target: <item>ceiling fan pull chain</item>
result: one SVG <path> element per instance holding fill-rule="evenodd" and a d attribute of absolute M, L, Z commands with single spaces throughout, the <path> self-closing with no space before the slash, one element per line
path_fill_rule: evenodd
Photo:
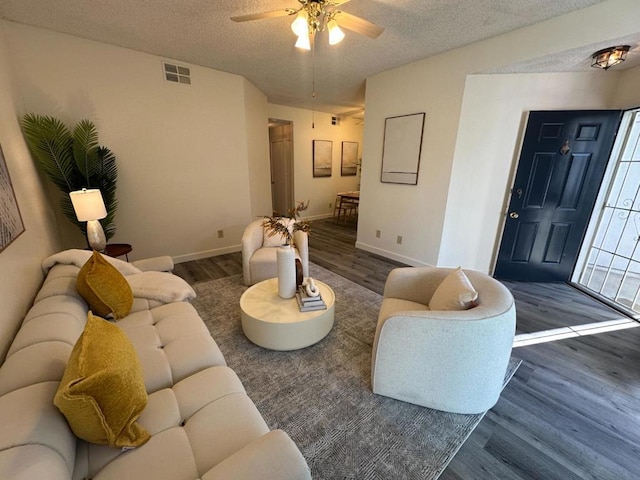
<path fill-rule="evenodd" d="M 315 34 L 313 34 L 312 49 L 312 129 L 316 128 L 315 127 L 315 99 L 316 95 L 315 88 Z"/>

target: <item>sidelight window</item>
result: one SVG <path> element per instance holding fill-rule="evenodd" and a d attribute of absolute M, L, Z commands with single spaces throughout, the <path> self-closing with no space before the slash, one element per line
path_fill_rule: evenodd
<path fill-rule="evenodd" d="M 577 284 L 616 307 L 635 317 L 640 317 L 640 111 L 627 112 L 619 136 L 618 158 L 609 181 L 602 187 L 608 190 L 597 224 L 591 231 L 591 243 L 583 245 L 584 264 L 574 279 Z"/>

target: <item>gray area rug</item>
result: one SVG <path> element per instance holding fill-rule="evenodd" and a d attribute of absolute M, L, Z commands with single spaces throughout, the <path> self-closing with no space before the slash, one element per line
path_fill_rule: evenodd
<path fill-rule="evenodd" d="M 239 304 L 239 298 L 246 289 L 239 274 L 193 286 L 198 296 L 193 302 L 223 353 L 228 364 L 237 374 L 270 428 L 281 428 L 293 438 L 307 461 L 314 479 L 433 479 L 437 478 L 485 414 L 471 415 L 452 414 L 413 405 L 373 394 L 370 385 L 370 366 L 372 345 L 381 296 L 323 268 L 312 264 L 311 275 L 330 285 L 336 293 L 335 322 L 332 331 L 318 344 L 297 351 L 281 352 L 266 350 L 251 343 L 242 333 Z M 505 382 L 509 380 L 521 362 L 512 358 Z"/>

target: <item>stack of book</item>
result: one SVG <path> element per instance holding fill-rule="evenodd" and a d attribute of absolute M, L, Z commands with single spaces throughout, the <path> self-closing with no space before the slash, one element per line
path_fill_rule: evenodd
<path fill-rule="evenodd" d="M 308 295 L 304 287 L 299 286 L 296 294 L 296 298 L 301 312 L 305 312 L 310 311 L 328 309 L 324 301 L 320 295 L 313 297 Z"/>

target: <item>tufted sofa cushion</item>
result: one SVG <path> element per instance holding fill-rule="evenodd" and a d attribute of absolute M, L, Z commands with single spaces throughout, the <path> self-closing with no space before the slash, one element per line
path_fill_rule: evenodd
<path fill-rule="evenodd" d="M 206 369 L 178 383 L 172 388 L 163 389 L 149 395 L 148 405 L 138 421 L 153 436 L 148 443 L 134 451 L 124 453 L 100 445 L 84 444 L 78 453 L 85 459 L 86 476 L 95 479 L 146 478 L 201 478 L 223 460 L 267 433 L 269 429 L 246 393 L 235 373 L 227 367 L 219 366 Z M 112 462 L 115 457 L 119 457 L 117 462 Z"/>
<path fill-rule="evenodd" d="M 0 478 L 18 480 L 39 478 L 48 480 L 69 479 L 73 472 L 76 454 L 76 438 L 68 427 L 65 419 L 53 404 L 52 400 L 58 386 L 58 381 L 47 381 L 20 388 L 0 397 L 0 422 L 3 426 L 0 430 Z"/>
<path fill-rule="evenodd" d="M 236 375 L 226 364 L 223 355 L 194 308 L 187 302 L 164 304 L 134 299 L 132 313 L 116 323 L 133 345 L 141 364 L 148 398 L 147 405 L 137 421 L 151 434 L 150 441 L 129 451 L 84 442 L 73 435 L 64 417 L 52 402 L 73 347 L 85 327 L 88 306 L 74 287 L 79 267 L 69 265 L 55 265 L 49 272 L 8 352 L 6 360 L 0 368 L 0 461 L 0 478 L 64 480 L 91 478 L 95 480 L 154 478 L 159 479 L 249 479 L 253 478 L 308 479 L 310 475 L 306 462 L 291 439 L 281 430 L 270 431 Z"/>
<path fill-rule="evenodd" d="M 6 360 L 0 368 L 0 395 L 41 382 L 51 381 L 59 382 L 64 372 L 71 350 L 84 328 L 87 316 L 87 305 L 77 292 L 75 285 L 78 268 L 66 265 L 60 265 L 52 269 L 35 299 L 34 304 L 27 314 L 7 354 Z"/>

